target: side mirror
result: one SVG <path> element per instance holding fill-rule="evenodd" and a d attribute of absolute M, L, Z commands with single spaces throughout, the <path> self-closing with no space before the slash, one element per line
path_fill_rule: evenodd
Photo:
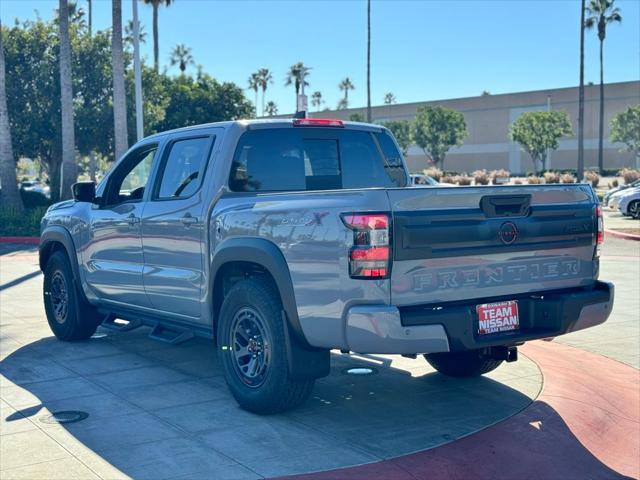
<path fill-rule="evenodd" d="M 74 199 L 79 202 L 85 202 L 94 203 L 95 199 L 95 189 L 96 187 L 95 182 L 78 182 L 72 185 L 72 194 Z"/>

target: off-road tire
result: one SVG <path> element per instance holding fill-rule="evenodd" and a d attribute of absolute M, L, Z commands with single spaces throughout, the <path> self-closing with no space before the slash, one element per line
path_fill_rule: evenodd
<path fill-rule="evenodd" d="M 303 403 L 311 393 L 315 380 L 294 380 L 291 376 L 288 363 L 284 319 L 280 297 L 276 289 L 268 279 L 252 278 L 237 282 L 225 296 L 220 312 L 218 326 L 218 346 L 225 376 L 228 387 L 241 408 L 259 414 L 273 414 L 293 409 Z M 242 374 L 234 349 L 238 349 L 236 343 L 232 339 L 232 331 L 239 315 L 248 310 L 255 312 L 264 326 L 265 342 L 264 353 L 268 353 L 269 358 L 259 385 L 249 385 L 249 380 Z"/>
<path fill-rule="evenodd" d="M 56 251 L 49 259 L 44 271 L 43 291 L 45 311 L 50 328 L 56 337 L 62 341 L 77 341 L 86 340 L 94 334 L 100 322 L 100 317 L 95 308 L 88 304 L 76 290 L 73 273 L 69 259 L 64 251 Z M 66 301 L 66 307 L 61 309 L 55 298 L 60 298 L 60 289 L 63 285 Z"/>
<path fill-rule="evenodd" d="M 497 360 L 482 356 L 481 350 L 471 350 L 469 351 L 426 354 L 424 356 L 428 363 L 439 372 L 445 375 L 453 377 L 471 377 L 483 375 L 494 370 L 502 364 L 503 360 Z"/>

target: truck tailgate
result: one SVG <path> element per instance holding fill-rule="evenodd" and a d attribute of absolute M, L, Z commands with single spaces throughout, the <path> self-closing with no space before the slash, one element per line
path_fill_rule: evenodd
<path fill-rule="evenodd" d="M 589 285 L 597 279 L 597 264 L 594 260 L 597 226 L 594 197 L 589 185 L 552 185 L 388 189 L 393 218 L 393 260 L 391 276 L 391 303 L 400 306 L 449 302 L 463 300 L 504 296 Z"/>

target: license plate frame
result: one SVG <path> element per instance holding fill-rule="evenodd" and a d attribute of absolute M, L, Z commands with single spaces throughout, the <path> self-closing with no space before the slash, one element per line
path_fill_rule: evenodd
<path fill-rule="evenodd" d="M 508 301 L 495 302 L 476 305 L 476 315 L 478 320 L 477 331 L 477 336 L 483 336 L 492 334 L 516 332 L 520 330 L 520 322 L 518 304 L 518 300 L 506 300 Z"/>

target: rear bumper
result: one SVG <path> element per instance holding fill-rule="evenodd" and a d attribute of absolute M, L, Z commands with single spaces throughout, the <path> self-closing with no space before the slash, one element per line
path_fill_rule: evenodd
<path fill-rule="evenodd" d="M 376 305 L 364 305 L 351 307 L 347 313 L 346 326 L 346 338 L 350 350 L 361 353 L 411 354 L 469 350 L 501 345 L 512 345 L 531 340 L 557 336 L 591 327 L 605 322 L 613 309 L 614 293 L 614 284 L 597 281 L 591 289 L 576 289 L 557 292 L 546 292 L 535 295 L 519 295 L 501 298 L 480 299 L 470 302 L 423 306 L 403 307 Z M 520 327 L 518 331 L 478 336 L 478 319 L 474 309 L 477 304 L 514 299 L 519 301 Z"/>

